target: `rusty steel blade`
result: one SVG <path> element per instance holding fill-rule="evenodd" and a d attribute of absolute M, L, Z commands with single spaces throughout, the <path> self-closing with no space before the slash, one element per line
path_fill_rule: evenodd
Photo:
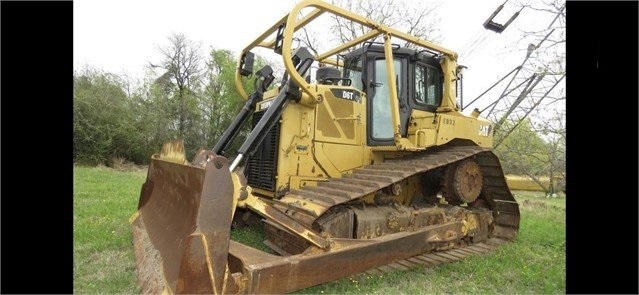
<path fill-rule="evenodd" d="M 333 239 L 334 246 L 329 250 L 318 250 L 285 257 L 268 254 L 232 240 L 229 252 L 229 260 L 232 270 L 243 273 L 244 287 L 241 293 L 254 294 L 278 294 L 292 292 L 315 285 L 352 275 L 424 253 L 429 252 L 449 242 L 431 242 L 442 241 L 453 232 L 460 232 L 462 223 L 457 221 L 424 227 L 415 231 L 405 231 L 366 240 L 362 239 Z"/>
<path fill-rule="evenodd" d="M 163 160 L 158 157 L 153 158 L 149 167 L 147 179 L 142 188 L 138 210 L 132 218 L 131 226 L 133 234 L 140 293 L 220 293 L 227 292 L 234 287 L 233 280 L 228 271 L 227 262 L 232 215 L 234 211 L 233 198 L 233 184 L 229 170 L 228 160 L 211 152 L 203 167 Z"/>

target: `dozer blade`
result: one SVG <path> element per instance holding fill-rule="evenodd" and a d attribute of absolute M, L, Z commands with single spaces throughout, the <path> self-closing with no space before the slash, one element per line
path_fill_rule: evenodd
<path fill-rule="evenodd" d="M 234 189 L 227 159 L 211 152 L 199 153 L 205 159 L 198 165 L 192 165 L 183 160 L 183 155 L 173 158 L 167 151 L 180 153 L 183 149 L 180 143 L 173 142 L 173 147 L 165 146 L 161 155 L 154 155 L 150 164 L 147 179 L 142 188 L 138 210 L 131 219 L 140 293 L 223 293 L 231 291 L 235 286 L 228 270 L 227 263 L 232 216 L 234 211 L 233 194 Z"/>

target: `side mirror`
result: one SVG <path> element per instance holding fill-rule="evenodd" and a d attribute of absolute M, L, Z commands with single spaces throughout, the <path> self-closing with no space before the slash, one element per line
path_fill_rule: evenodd
<path fill-rule="evenodd" d="M 462 78 L 464 73 L 467 68 L 467 67 L 462 65 L 458 65 L 456 69 L 456 75 L 458 79 L 460 79 Z"/>
<path fill-rule="evenodd" d="M 243 76 L 250 76 L 253 72 L 254 57 L 254 53 L 253 53 L 249 51 L 243 54 L 241 59 L 240 66 L 240 74 Z"/>

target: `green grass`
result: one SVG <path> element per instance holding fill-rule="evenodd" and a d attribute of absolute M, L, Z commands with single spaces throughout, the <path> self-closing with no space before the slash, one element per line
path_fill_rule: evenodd
<path fill-rule="evenodd" d="M 363 294 L 430 294 L 434 293 L 477 294 L 554 294 L 565 293 L 565 237 L 565 196 L 558 198 L 545 198 L 541 192 L 513 192 L 520 205 L 521 217 L 520 231 L 515 241 L 502 246 L 488 255 L 470 257 L 461 261 L 432 268 L 419 268 L 408 271 L 398 271 L 384 274 L 380 276 L 358 275 L 298 291 L 297 294 L 333 294 L 340 293 Z M 146 176 L 146 171 L 121 172 L 106 168 L 75 167 L 74 175 L 74 293 L 85 294 L 128 294 L 137 292 L 133 249 L 128 219 L 136 209 L 141 186 Z M 231 232 L 233 238 L 262 248 L 263 232 L 259 228 Z"/>
<path fill-rule="evenodd" d="M 74 293 L 87 294 L 129 294 L 137 292 L 132 237 L 128 219 L 136 211 L 141 186 L 146 176 L 146 172 L 120 172 L 104 167 L 93 168 L 81 167 L 74 167 L 74 279 Z"/>

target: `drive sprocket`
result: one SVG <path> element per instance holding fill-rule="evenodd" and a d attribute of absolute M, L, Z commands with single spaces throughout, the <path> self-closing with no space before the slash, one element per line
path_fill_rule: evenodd
<path fill-rule="evenodd" d="M 480 166 L 477 163 L 473 158 L 467 159 L 449 166 L 446 170 L 442 182 L 442 195 L 449 204 L 454 205 L 459 205 L 463 203 L 472 203 L 477 199 L 481 192 L 483 184 L 483 177 Z"/>

